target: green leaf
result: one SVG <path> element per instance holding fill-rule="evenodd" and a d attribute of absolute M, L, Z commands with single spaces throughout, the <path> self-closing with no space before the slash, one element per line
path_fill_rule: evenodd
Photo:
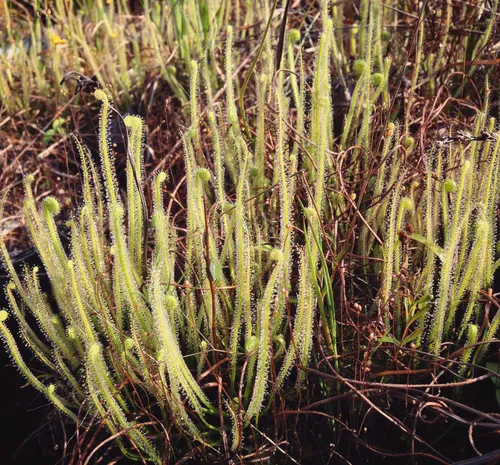
<path fill-rule="evenodd" d="M 500 265 L 500 259 L 499 259 L 494 263 L 493 270 L 491 271 L 495 272 L 498 268 Z"/>
<path fill-rule="evenodd" d="M 417 329 L 407 336 L 402 342 L 402 344 L 403 346 L 416 339 L 422 332 L 422 328 L 417 328 Z"/>
<path fill-rule="evenodd" d="M 61 128 L 61 127 L 65 122 L 66 121 L 65 118 L 58 118 L 53 122 L 52 127 L 52 129 L 57 130 Z"/>
<path fill-rule="evenodd" d="M 433 242 L 418 234 L 414 233 L 409 237 L 414 240 L 424 245 L 430 249 L 431 251 L 435 253 L 438 258 L 442 261 L 444 260 L 444 250 L 439 246 Z"/>
<path fill-rule="evenodd" d="M 426 307 L 420 310 L 416 313 L 413 316 L 407 323 L 407 326 L 409 326 L 420 319 L 422 317 L 429 311 L 428 307 L 426 305 Z"/>
<path fill-rule="evenodd" d="M 210 264 L 210 273 L 212 277 L 213 280 L 219 285 L 221 284 L 222 280 L 222 268 L 221 264 L 217 261 L 212 261 Z"/>
<path fill-rule="evenodd" d="M 400 344 L 399 341 L 398 341 L 394 338 L 392 336 L 384 335 L 378 339 L 378 342 L 383 343 L 390 343 L 398 345 Z"/>
<path fill-rule="evenodd" d="M 48 129 L 44 134 L 42 140 L 44 144 L 48 144 L 56 132 L 54 129 Z"/>
<path fill-rule="evenodd" d="M 500 389 L 500 362 L 487 362 L 486 364 L 486 368 L 491 371 L 492 371 L 497 374 L 497 376 L 491 378 L 493 383 L 497 389 Z M 498 390 L 497 392 L 497 397 L 498 395 Z"/>
<path fill-rule="evenodd" d="M 429 294 L 426 294 L 421 297 L 415 302 L 417 306 L 417 307 L 421 307 L 422 304 L 425 304 L 430 301 L 434 298 L 433 296 Z"/>

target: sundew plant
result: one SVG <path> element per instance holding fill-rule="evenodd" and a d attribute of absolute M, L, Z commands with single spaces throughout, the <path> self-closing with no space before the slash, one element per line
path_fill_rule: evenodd
<path fill-rule="evenodd" d="M 381 280 L 379 293 L 372 309 L 386 325 L 389 339 L 402 345 L 411 344 L 426 348 L 436 355 L 441 352 L 443 343 L 451 341 L 471 345 L 483 341 L 468 352 L 466 359 L 474 352 L 474 361 L 479 362 L 486 353 L 489 341 L 493 339 L 499 327 L 499 314 L 495 315 L 488 328 L 478 329 L 484 320 L 487 303 L 481 296 L 484 290 L 492 287 L 494 274 L 500 263 L 495 260 L 496 244 L 499 167 L 498 160 L 500 144 L 494 118 L 488 118 L 486 113 L 479 113 L 472 133 L 440 142 L 428 153 L 426 173 L 418 181 L 409 177 L 397 156 L 398 146 L 391 147 L 394 132 L 386 138 L 382 155 L 382 166 L 374 186 L 372 200 L 378 198 L 391 185 L 391 192 L 385 199 L 366 211 L 367 224 L 361 232 L 359 243 L 360 253 Z M 413 144 L 406 139 L 401 148 L 405 153 L 411 150 Z M 383 259 L 383 264 L 372 262 L 377 257 Z"/>
<path fill-rule="evenodd" d="M 58 232 L 61 204 L 51 195 L 38 204 L 33 194 L 34 175 L 25 176 L 24 219 L 44 267 L 28 267 L 18 276 L 3 241 L 0 249 L 11 280 L 5 291 L 11 308 L 0 311 L 0 330 L 9 353 L 23 376 L 71 421 L 84 428 L 103 426 L 126 457 L 159 464 L 182 454 L 175 447 L 181 437 L 184 444 L 225 456 L 254 451 L 256 443 L 271 443 L 276 412 L 313 390 L 308 374 L 330 368 L 337 381 L 322 380 L 319 389 L 322 398 L 349 391 L 352 386 L 338 382 L 353 371 L 349 353 L 359 350 L 352 328 L 353 310 L 375 328 L 362 350 L 362 363 L 382 372 L 390 369 L 389 351 L 419 350 L 436 358 L 449 351 L 450 344 L 461 348 L 455 375 L 470 376 L 470 362 L 481 363 L 500 325 L 500 313 L 487 312 L 483 292 L 491 287 L 495 270 L 500 138 L 487 108 L 478 115 L 471 134 L 446 138 L 425 151 L 425 172 L 414 175 L 407 169 L 417 141 L 410 135 L 407 112 L 401 124 L 386 118 L 380 128 L 372 120 L 377 106 L 387 110 L 390 63 L 382 45 L 381 2 L 363 3 L 358 59 L 348 64 L 342 57 L 342 43 L 335 27 L 341 20 L 341 7 L 321 3 L 322 31 L 317 41 L 311 79 L 307 77 L 300 31 L 294 28 L 282 34 L 282 53 L 274 60 L 270 39 L 264 38 L 252 66 L 255 97 L 250 103 L 242 98 L 246 88 L 233 79 L 233 27 L 227 26 L 224 50 L 224 103 L 211 99 L 212 75 L 206 72 L 207 57 L 189 61 L 190 88 L 185 97 L 189 104 L 190 125 L 182 134 L 185 196 L 178 222 L 171 214 L 172 202 L 166 203 L 168 180 L 167 172 L 147 173 L 144 161 L 145 127 L 141 117 L 118 115 L 108 91 L 98 87 L 92 95 L 100 103 L 99 164 L 77 137 L 73 140 L 80 157 L 82 179 L 81 204 L 77 211 L 68 213 L 69 243 Z M 334 133 L 332 93 L 332 63 L 341 75 L 356 80 L 339 135 Z M 126 129 L 126 190 L 119 185 L 110 133 L 112 118 L 122 119 Z M 419 370 L 429 361 L 402 358 L 398 361 Z M 34 356 L 32 364 L 24 359 L 18 345 L 25 344 Z M 348 263 L 369 276 L 358 282 Z M 51 291 L 42 290 L 40 276 L 46 273 Z M 347 276 L 356 286 L 338 288 Z M 411 106 L 415 81 L 407 98 Z"/>
<path fill-rule="evenodd" d="M 160 463 L 165 451 L 158 447 L 163 433 L 155 427 L 135 427 L 143 420 L 130 420 L 138 394 L 147 396 L 159 417 L 201 444 L 213 447 L 220 443 L 232 450 L 241 449 L 244 432 L 270 410 L 270 401 L 288 377 L 295 359 L 307 366 L 311 354 L 316 316 L 316 283 L 321 250 L 320 229 L 325 207 L 325 184 L 331 115 L 329 66 L 332 23 L 328 18 L 319 45 L 311 102 L 311 123 L 305 172 L 311 193 L 306 205 L 296 204 L 295 194 L 298 181 L 300 143 L 291 143 L 285 123 L 290 104 L 284 72 L 272 83 L 272 69 L 264 67 L 258 78 L 257 138 L 252 149 L 240 129 L 231 78 L 232 28 L 228 30 L 226 61 L 228 83 L 225 111 L 210 107 L 206 117 L 212 140 L 210 167 L 204 165 L 200 143 L 199 74 L 197 62 L 191 61 L 191 128 L 183 134 L 187 194 L 185 234 L 181 238 L 165 209 L 163 186 L 168 175 L 158 172 L 150 184 L 153 197 L 151 212 L 143 200 L 143 120 L 133 116 L 123 118 L 128 130 L 127 197 L 120 198 L 108 130 L 112 114 L 110 98 L 101 88 L 93 94 L 102 104 L 100 123 L 100 171 L 84 146 L 76 139 L 83 175 L 83 204 L 68 222 L 72 238 L 66 249 L 58 235 L 55 220 L 61 209 L 55 197 L 47 197 L 38 207 L 32 193 L 33 175 L 25 178 L 24 216 L 51 284 L 51 296 L 42 293 L 38 268 L 27 269 L 22 280 L 16 273 L 4 245 L 2 254 L 13 281 L 6 287 L 11 310 L 1 312 L 1 331 L 15 362 L 26 379 L 70 418 L 85 422 L 85 412 L 100 417 L 112 435 L 124 429 L 132 447 L 121 438 L 118 443 L 126 453 Z M 293 49 L 301 34 L 293 30 L 289 35 L 289 61 L 297 70 L 290 85 L 299 113 L 298 136 L 306 136 L 304 120 L 305 81 L 299 50 Z M 16 319 L 21 340 L 28 345 L 48 375 L 40 381 L 22 359 L 8 321 Z M 277 140 L 271 168 L 265 164 L 265 118 L 273 117 Z M 269 114 L 264 103 L 275 94 L 276 115 Z M 325 329 L 331 343 L 336 340 L 334 319 Z M 299 286 L 292 285 L 291 274 L 298 267 Z M 296 217 L 305 228 L 296 233 Z M 293 329 L 289 327 L 291 310 L 295 314 Z"/>

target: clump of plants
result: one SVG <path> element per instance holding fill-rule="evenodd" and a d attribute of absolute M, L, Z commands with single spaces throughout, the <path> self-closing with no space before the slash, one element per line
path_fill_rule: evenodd
<path fill-rule="evenodd" d="M 474 362 L 480 362 L 497 331 L 500 317 L 498 313 L 485 326 L 485 310 L 490 305 L 481 296 L 484 290 L 492 287 L 493 278 L 498 265 L 496 243 L 499 166 L 498 160 L 500 145 L 498 134 L 494 132 L 496 121 L 485 113 L 479 113 L 472 133 L 446 139 L 436 144 L 426 155 L 427 168 L 425 174 L 412 179 L 399 156 L 402 150 L 405 155 L 413 149 L 414 141 L 404 137 L 401 146 L 391 143 L 398 135 L 397 128 L 385 138 L 381 161 L 381 168 L 373 185 L 372 207 L 366 209 L 366 222 L 360 234 L 359 249 L 367 264 L 381 278 L 381 286 L 373 308 L 384 323 L 389 338 L 403 346 L 411 343 L 413 347 L 424 348 L 437 355 L 443 348 L 443 342 L 454 341 L 458 346 L 472 345 L 467 351 L 466 362 L 475 352 Z M 383 259 L 382 263 L 373 263 L 370 257 Z M 383 200 L 376 202 L 384 192 L 389 192 Z"/>
<path fill-rule="evenodd" d="M 23 280 L 15 273 L 5 246 L 1 249 L 12 279 L 6 290 L 12 309 L 1 313 L 1 331 L 14 360 L 27 380 L 71 419 L 85 423 L 86 415 L 98 415 L 113 435 L 125 429 L 129 444 L 122 438 L 117 440 L 124 453 L 160 463 L 169 450 L 158 446 L 167 439 L 159 425 L 165 423 L 206 447 L 224 446 L 225 450 L 240 451 L 251 425 L 257 426 L 272 407 L 274 397 L 289 375 L 295 358 L 307 366 L 313 345 L 321 250 L 320 229 L 325 207 L 325 178 L 331 116 L 329 63 L 332 22 L 327 19 L 320 43 L 311 99 L 311 124 L 307 166 L 311 195 L 303 209 L 295 200 L 299 161 L 299 142 L 291 146 L 284 121 L 290 105 L 282 73 L 275 87 L 277 142 L 272 169 L 265 165 L 266 101 L 272 94 L 271 74 L 259 74 L 258 134 L 252 151 L 239 127 L 231 79 L 232 32 L 229 28 L 226 61 L 228 82 L 226 113 L 210 108 L 207 115 L 212 141 L 211 169 L 204 165 L 200 146 L 197 62 L 191 62 L 191 128 L 183 136 L 186 172 L 186 228 L 182 241 L 165 208 L 162 187 L 168 175 L 160 171 L 151 182 L 152 209 L 144 199 L 143 120 L 130 115 L 122 119 L 127 127 L 127 198 L 120 197 L 108 134 L 112 108 L 107 93 L 99 88 L 93 95 L 102 102 L 100 125 L 100 171 L 83 145 L 75 139 L 83 172 L 82 205 L 66 223 L 72 232 L 69 247 L 63 246 L 54 221 L 61 208 L 55 197 L 46 197 L 38 207 L 30 190 L 34 179 L 30 174 L 25 179 L 24 216 L 52 286 L 50 296 L 41 291 L 39 268 L 27 269 Z M 9 313 L 18 321 L 21 340 L 29 346 L 47 374 L 42 382 L 23 361 L 8 325 Z M 305 135 L 304 118 L 305 79 L 298 54 L 298 72 L 292 81 L 301 121 L 296 128 Z M 139 401 L 145 395 L 157 422 L 144 418 L 131 419 Z M 323 311 L 331 348 L 335 348 L 335 318 L 327 320 Z M 304 231 L 296 232 L 296 221 L 305 222 Z M 292 273 L 299 273 L 298 286 L 291 282 Z M 290 46 L 298 40 L 299 32 L 292 32 Z M 228 179 L 235 192 L 229 196 Z M 222 124 L 229 128 L 222 137 Z"/>

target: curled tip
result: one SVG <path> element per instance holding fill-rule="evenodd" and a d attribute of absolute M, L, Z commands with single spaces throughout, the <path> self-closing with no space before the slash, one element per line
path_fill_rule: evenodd
<path fill-rule="evenodd" d="M 282 334 L 278 334 L 273 338 L 273 342 L 276 344 L 277 348 L 275 355 L 275 357 L 280 357 L 281 355 L 284 351 L 286 347 L 286 342 L 284 337 Z"/>
<path fill-rule="evenodd" d="M 456 185 L 455 181 L 454 181 L 451 179 L 446 179 L 442 184 L 442 189 L 447 192 L 450 193 L 455 191 L 457 186 Z"/>
<path fill-rule="evenodd" d="M 33 273 L 36 274 L 39 272 L 39 267 L 35 266 L 33 269 Z"/>
<path fill-rule="evenodd" d="M 158 351 L 156 355 L 156 360 L 160 363 L 165 362 L 166 358 L 165 355 L 165 351 L 166 350 L 162 349 Z"/>
<path fill-rule="evenodd" d="M 12 291 L 16 289 L 16 287 L 15 283 L 11 282 L 7 285 L 7 289 Z"/>
<path fill-rule="evenodd" d="M 126 338 L 124 341 L 124 344 L 125 350 L 129 351 L 130 350 L 135 346 L 134 340 L 130 338 Z"/>
<path fill-rule="evenodd" d="M 259 173 L 259 169 L 258 168 L 254 166 L 255 167 L 251 167 L 249 173 L 252 178 L 257 177 Z"/>
<path fill-rule="evenodd" d="M 275 261 L 280 261 L 282 260 L 284 256 L 282 251 L 280 249 L 274 248 L 270 253 L 270 260 Z"/>
<path fill-rule="evenodd" d="M 403 145 L 404 147 L 407 151 L 411 151 L 413 148 L 415 144 L 415 142 L 414 138 L 410 136 L 406 136 L 403 141 Z"/>
<path fill-rule="evenodd" d="M 261 74 L 259 79 L 261 84 L 264 86 L 267 84 L 268 78 L 266 74 Z"/>
<path fill-rule="evenodd" d="M 281 348 L 286 346 L 286 342 L 284 336 L 281 334 L 277 334 L 273 339 L 274 343 Z"/>
<path fill-rule="evenodd" d="M 386 42 L 390 40 L 391 35 L 389 31 L 384 31 L 381 33 L 381 37 L 382 41 Z"/>
<path fill-rule="evenodd" d="M 384 76 L 380 73 L 374 73 L 371 78 L 372 84 L 376 87 L 377 87 L 381 86 L 384 82 Z"/>
<path fill-rule="evenodd" d="M 480 237 L 484 236 L 485 233 L 487 228 L 488 228 L 488 222 L 484 220 L 480 220 L 477 222 L 476 229 L 476 235 Z"/>
<path fill-rule="evenodd" d="M 388 122 L 387 128 L 392 131 L 394 131 L 396 126 L 395 127 L 395 123 L 391 122 L 389 124 Z"/>
<path fill-rule="evenodd" d="M 35 178 L 33 174 L 30 174 L 26 176 L 25 179 L 26 184 L 32 184 L 30 183 L 34 182 Z"/>
<path fill-rule="evenodd" d="M 198 64 L 196 60 L 191 60 L 190 64 L 191 68 L 191 69 L 193 72 L 197 72 L 198 70 Z"/>
<path fill-rule="evenodd" d="M 304 209 L 304 213 L 306 217 L 310 220 L 315 220 L 317 217 L 317 210 L 311 207 L 307 207 Z"/>
<path fill-rule="evenodd" d="M 8 316 L 9 316 L 7 311 L 5 310 L 1 310 L 0 313 L 0 322 L 3 322 L 7 320 Z"/>
<path fill-rule="evenodd" d="M 299 41 L 301 37 L 300 31 L 296 29 L 292 29 L 289 33 L 289 38 L 291 42 L 291 43 L 295 44 L 295 43 L 299 42 Z"/>
<path fill-rule="evenodd" d="M 68 260 L 67 264 L 69 269 L 72 270 L 74 269 L 74 264 L 73 260 Z"/>
<path fill-rule="evenodd" d="M 356 60 L 353 65 L 353 69 L 356 76 L 359 77 L 363 74 L 364 70 L 365 70 L 366 64 L 363 60 Z"/>
<path fill-rule="evenodd" d="M 228 35 L 232 35 L 233 33 L 233 27 L 230 25 L 227 26 L 227 31 Z"/>
<path fill-rule="evenodd" d="M 209 170 L 205 168 L 201 168 L 197 171 L 197 175 L 199 179 L 203 182 L 207 182 L 211 179 L 211 175 Z"/>
<path fill-rule="evenodd" d="M 166 310 L 170 312 L 176 309 L 178 305 L 177 300 L 175 297 L 169 294 L 169 295 L 166 296 L 164 302 Z"/>
<path fill-rule="evenodd" d="M 222 208 L 223 213 L 227 213 L 233 210 L 234 209 L 234 205 L 232 203 L 228 202 L 225 202 Z"/>
<path fill-rule="evenodd" d="M 124 122 L 127 127 L 133 128 L 137 123 L 137 119 L 138 119 L 136 116 L 128 115 L 124 117 Z"/>
<path fill-rule="evenodd" d="M 67 329 L 67 331 L 69 339 L 74 340 L 76 340 L 76 334 L 75 329 L 71 326 L 70 325 Z"/>
<path fill-rule="evenodd" d="M 151 219 L 153 227 L 156 228 L 158 227 L 160 219 L 160 216 L 159 212 L 154 212 Z"/>
<path fill-rule="evenodd" d="M 236 110 L 232 108 L 230 108 L 228 112 L 228 118 L 230 122 L 234 123 L 236 122 L 238 118 Z"/>
<path fill-rule="evenodd" d="M 57 199 L 53 197 L 48 197 L 44 199 L 43 206 L 45 212 L 54 216 L 55 215 L 59 214 L 60 210 L 60 205 Z"/>
<path fill-rule="evenodd" d="M 249 337 L 245 343 L 245 351 L 248 353 L 250 353 L 257 349 L 258 343 L 258 338 L 254 335 L 253 335 Z"/>
<path fill-rule="evenodd" d="M 55 326 L 60 325 L 60 320 L 58 316 L 57 315 L 53 315 L 52 314 L 51 319 L 52 324 L 57 325 Z"/>
<path fill-rule="evenodd" d="M 167 178 L 167 174 L 163 171 L 158 174 L 157 179 L 158 183 L 163 183 Z"/>
<path fill-rule="evenodd" d="M 467 342 L 468 344 L 472 344 L 476 342 L 478 335 L 478 331 L 479 329 L 477 325 L 473 324 L 469 324 L 467 330 Z"/>
<path fill-rule="evenodd" d="M 208 345 L 208 343 L 204 340 L 202 340 L 200 344 L 200 345 L 202 352 L 206 352 Z"/>
<path fill-rule="evenodd" d="M 167 67 L 167 73 L 171 76 L 175 76 L 177 72 L 177 70 L 175 66 L 171 65 Z"/>
<path fill-rule="evenodd" d="M 279 334 L 275 336 L 274 341 L 276 344 L 281 345 L 285 345 L 285 339 L 283 335 L 281 334 Z"/>
<path fill-rule="evenodd" d="M 215 125 L 216 123 L 216 117 L 214 112 L 212 111 L 210 111 L 208 115 L 209 121 L 211 125 Z"/>
<path fill-rule="evenodd" d="M 118 205 L 116 205 L 114 209 L 115 210 L 115 214 L 120 218 L 123 217 L 124 213 L 124 210 L 122 206 Z"/>
<path fill-rule="evenodd" d="M 412 210 L 413 208 L 413 203 L 411 199 L 407 197 L 403 197 L 405 198 L 401 199 L 401 207 L 405 210 Z"/>
<path fill-rule="evenodd" d="M 343 200 L 344 197 L 339 193 L 335 192 L 332 192 L 330 196 L 331 201 L 334 206 L 340 205 Z"/>
<path fill-rule="evenodd" d="M 94 92 L 94 97 L 98 100 L 105 102 L 108 102 L 109 100 L 107 94 L 101 89 L 96 89 Z"/>
<path fill-rule="evenodd" d="M 55 391 L 55 386 L 54 384 L 50 384 L 47 389 L 47 392 L 49 396 L 53 395 Z"/>
<path fill-rule="evenodd" d="M 95 342 L 93 342 L 89 350 L 89 355 L 92 359 L 93 358 L 99 355 L 100 352 L 100 348 L 99 343 Z"/>
<path fill-rule="evenodd" d="M 329 99 L 326 97 L 322 97 L 318 100 L 318 104 L 320 108 L 327 108 L 329 105 Z"/>

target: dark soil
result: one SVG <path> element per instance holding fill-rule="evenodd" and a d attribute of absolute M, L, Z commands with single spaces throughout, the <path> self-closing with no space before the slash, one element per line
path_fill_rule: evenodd
<path fill-rule="evenodd" d="M 26 386 L 25 381 L 19 372 L 12 364 L 6 351 L 0 349 L 0 368 L 1 390 L 3 400 L 0 404 L 0 429 L 2 433 L 0 437 L 0 464 L 5 465 L 54 465 L 62 458 L 61 442 L 57 441 L 53 431 L 58 427 L 57 418 L 54 422 L 54 410 L 44 397 L 30 386 Z M 18 270 L 24 264 L 33 265 L 38 264 L 38 257 L 32 249 L 21 254 L 16 261 Z M 8 281 L 7 272 L 0 265 L 0 308 L 8 308 L 3 290 Z M 20 346 L 23 355 L 27 361 L 30 356 L 29 351 Z"/>

